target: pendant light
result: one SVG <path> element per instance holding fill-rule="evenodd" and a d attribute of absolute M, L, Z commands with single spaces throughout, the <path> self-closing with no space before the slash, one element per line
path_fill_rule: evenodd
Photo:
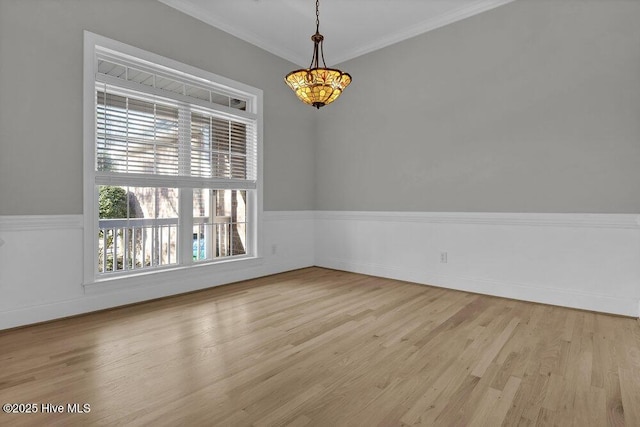
<path fill-rule="evenodd" d="M 331 103 L 337 99 L 345 88 L 351 83 L 351 76 L 347 73 L 345 73 L 340 70 L 326 67 L 323 51 L 323 44 L 324 36 L 319 33 L 319 0 L 316 0 L 316 33 L 310 37 L 314 44 L 314 48 L 310 66 L 306 69 L 301 69 L 293 71 L 284 78 L 285 82 L 295 93 L 298 98 L 303 102 L 319 109 L 321 107 Z M 323 68 L 319 66 L 319 58 L 322 58 L 322 62 Z"/>

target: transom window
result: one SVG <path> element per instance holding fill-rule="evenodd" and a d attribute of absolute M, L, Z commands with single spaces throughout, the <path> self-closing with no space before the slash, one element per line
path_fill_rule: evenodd
<path fill-rule="evenodd" d="M 94 203 L 85 204 L 85 209 L 91 216 L 91 230 L 85 236 L 85 243 L 93 254 L 91 265 L 85 268 L 85 281 L 155 270 L 257 256 L 257 224 L 260 181 L 258 172 L 261 110 L 261 92 L 251 87 L 88 33 L 91 64 L 85 63 L 85 79 L 91 78 L 91 109 L 85 108 L 85 119 L 91 110 L 92 123 L 91 140 L 85 143 L 85 196 Z M 85 80 L 85 98 L 89 87 Z"/>

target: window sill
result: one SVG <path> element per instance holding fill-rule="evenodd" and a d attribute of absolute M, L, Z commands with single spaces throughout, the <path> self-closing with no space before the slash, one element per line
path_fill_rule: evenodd
<path fill-rule="evenodd" d="M 264 257 L 243 257 L 238 258 L 205 262 L 200 262 L 185 266 L 168 267 L 151 271 L 132 272 L 109 277 L 98 277 L 94 281 L 83 284 L 85 294 L 99 293 L 123 289 L 125 290 L 142 287 L 160 286 L 173 283 L 181 283 L 189 279 L 205 279 L 213 274 L 235 272 L 258 267 L 264 264 Z"/>

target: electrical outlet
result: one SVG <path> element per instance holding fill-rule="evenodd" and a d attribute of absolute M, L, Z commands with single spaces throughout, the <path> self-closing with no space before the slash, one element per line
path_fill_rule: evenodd
<path fill-rule="evenodd" d="M 440 255 L 440 263 L 448 263 L 448 253 L 446 252 L 441 252 Z"/>
<path fill-rule="evenodd" d="M 271 247 L 271 254 L 274 255 L 277 253 L 277 245 L 275 244 L 274 243 Z"/>

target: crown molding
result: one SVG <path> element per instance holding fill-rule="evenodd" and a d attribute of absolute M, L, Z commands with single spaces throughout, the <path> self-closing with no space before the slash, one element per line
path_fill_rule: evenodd
<path fill-rule="evenodd" d="M 281 46 L 277 46 L 267 43 L 257 35 L 245 28 L 232 25 L 217 17 L 212 15 L 202 8 L 195 5 L 187 0 L 157 0 L 166 5 L 230 34 L 242 40 L 298 65 L 303 64 L 308 62 L 308 58 L 298 55 L 294 52 Z"/>
<path fill-rule="evenodd" d="M 512 2 L 516 0 L 480 0 L 470 5 L 462 7 L 451 12 L 429 19 L 398 32 L 392 33 L 385 37 L 375 39 L 370 43 L 366 45 L 358 47 L 341 56 L 339 54 L 334 60 L 335 64 L 339 64 L 346 61 L 383 48 L 431 31 L 453 23 L 481 13 Z"/>
<path fill-rule="evenodd" d="M 363 46 L 358 46 L 342 55 L 337 55 L 331 62 L 338 64 L 357 57 L 433 30 L 506 4 L 516 0 L 479 0 L 470 5 L 465 6 L 443 15 L 428 19 L 418 24 L 376 39 L 370 43 Z M 202 8 L 187 0 L 159 0 L 160 2 L 232 35 L 236 37 L 293 63 L 304 67 L 308 62 L 308 56 L 299 54 L 282 46 L 274 45 L 265 41 L 253 32 L 243 27 L 232 25 L 217 17 L 212 15 Z"/>

